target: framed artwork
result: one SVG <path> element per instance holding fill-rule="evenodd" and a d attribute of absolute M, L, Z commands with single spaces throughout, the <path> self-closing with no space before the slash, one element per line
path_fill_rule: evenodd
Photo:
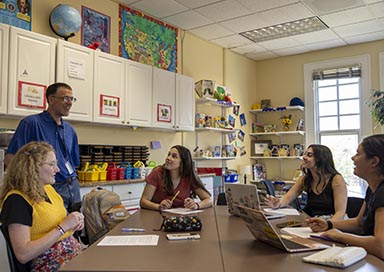
<path fill-rule="evenodd" d="M 100 94 L 100 115 L 105 116 L 110 116 L 119 117 L 120 115 L 120 98 L 116 96 L 112 96 Z"/>
<path fill-rule="evenodd" d="M 110 50 L 110 29 L 111 21 L 110 16 L 105 15 L 89 8 L 82 6 L 82 18 L 83 24 L 82 22 L 81 37 L 81 44 L 88 47 L 96 42 L 100 43 L 98 49 L 109 54 Z"/>
<path fill-rule="evenodd" d="M 46 108 L 46 100 L 45 93 L 47 86 L 44 85 L 27 82 L 19 81 L 18 84 L 18 107 L 44 109 Z"/>
<path fill-rule="evenodd" d="M 173 72 L 177 72 L 177 49 L 178 29 L 162 21 L 155 19 L 140 12 L 120 4 L 119 9 L 120 14 L 119 27 L 119 42 L 120 40 L 119 55 L 122 57 L 153 66 Z"/>
<path fill-rule="evenodd" d="M 171 105 L 158 104 L 157 107 L 157 121 L 160 122 L 168 122 L 168 123 L 172 122 L 171 109 L 172 109 Z"/>
<path fill-rule="evenodd" d="M 32 0 L 0 0 L 0 23 L 2 23 L 18 27 L 27 30 L 31 30 L 32 12 Z"/>
<path fill-rule="evenodd" d="M 270 148 L 272 144 L 272 141 L 270 140 L 255 140 L 251 141 L 251 156 L 261 156 L 263 155 L 265 150 Z"/>

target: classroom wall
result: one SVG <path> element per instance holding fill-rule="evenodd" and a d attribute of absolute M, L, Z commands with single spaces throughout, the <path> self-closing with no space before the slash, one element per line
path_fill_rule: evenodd
<path fill-rule="evenodd" d="M 258 103 L 261 99 L 268 98 L 272 100 L 274 106 L 287 105 L 292 97 L 297 96 L 304 98 L 303 64 L 337 58 L 366 54 L 371 55 L 372 88 L 379 88 L 379 74 L 378 53 L 384 50 L 384 41 L 373 42 L 319 51 L 298 55 L 277 58 L 263 61 L 253 61 L 209 42 L 203 40 L 185 31 L 180 31 L 179 40 L 178 63 L 178 72 L 192 77 L 197 81 L 201 79 L 211 79 L 230 87 L 233 99 L 241 105 L 240 111 L 246 114 L 248 126 L 241 128 L 247 135 L 250 131 L 250 126 L 253 117 L 248 112 L 252 103 Z M 151 140 L 160 140 L 163 149 L 155 150 L 150 150 L 150 159 L 162 163 L 171 145 L 182 144 L 192 149 L 196 146 L 196 138 L 194 133 L 183 133 L 152 131 L 141 129 L 133 130 L 129 128 L 72 123 L 78 133 L 80 143 L 103 144 L 149 145 Z M 118 55 L 118 3 L 110 0 L 40 0 L 33 2 L 32 10 L 33 14 L 32 25 L 32 31 L 58 38 L 49 27 L 49 15 L 52 9 L 59 4 L 69 4 L 81 11 L 82 5 L 107 15 L 111 16 L 111 54 Z M 226 165 L 236 170 L 238 165 L 251 163 L 246 155 L 233 161 L 228 161 Z M 18 120 L 0 117 L 0 127 L 14 128 L 18 125 Z M 80 32 L 74 37 L 68 40 L 80 45 Z M 250 153 L 249 146 L 250 139 L 246 136 L 244 143 L 246 145 L 247 155 Z M 222 164 L 217 162 L 212 166 L 219 166 Z"/>

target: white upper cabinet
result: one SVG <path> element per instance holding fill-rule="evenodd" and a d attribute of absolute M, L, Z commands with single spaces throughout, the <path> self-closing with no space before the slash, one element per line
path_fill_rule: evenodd
<path fill-rule="evenodd" d="M 93 91 L 94 57 L 94 50 L 90 49 L 86 47 L 62 40 L 58 40 L 57 52 L 56 75 L 56 82 L 64 82 L 68 84 L 72 87 L 73 93 L 77 100 L 72 106 L 68 120 L 85 121 L 92 122 L 93 106 Z"/>
<path fill-rule="evenodd" d="M 51 84 L 55 82 L 55 74 L 56 46 L 57 40 L 53 38 L 36 33 L 11 26 L 10 31 L 8 85 L 8 108 L 7 112 L 11 115 L 24 116 L 40 112 L 46 108 L 45 89 Z"/>
<path fill-rule="evenodd" d="M 121 125 L 124 124 L 124 110 L 126 86 L 126 59 L 98 51 L 94 51 L 94 83 L 93 106 L 94 104 L 93 121 L 95 122 L 111 124 L 117 124 Z"/>
<path fill-rule="evenodd" d="M 175 127 L 175 73 L 170 72 L 165 70 L 153 67 L 153 107 L 152 105 L 153 112 L 153 127 L 157 128 L 174 129 Z"/>
<path fill-rule="evenodd" d="M 195 125 L 195 98 L 194 83 L 194 79 L 190 77 L 180 74 L 176 74 L 176 108 L 175 112 L 176 120 L 176 130 L 181 131 L 194 131 Z"/>
<path fill-rule="evenodd" d="M 127 95 L 125 99 L 125 105 L 126 115 L 125 124 L 130 126 L 147 127 L 152 127 L 152 66 L 147 65 L 132 61 L 127 60 L 127 70 L 126 74 L 127 84 Z"/>
<path fill-rule="evenodd" d="M 0 24 L 0 91 L 0 114 L 5 114 L 7 110 L 7 97 L 8 89 L 7 91 L 8 85 L 8 58 L 9 50 L 9 26 L 4 24 Z"/>

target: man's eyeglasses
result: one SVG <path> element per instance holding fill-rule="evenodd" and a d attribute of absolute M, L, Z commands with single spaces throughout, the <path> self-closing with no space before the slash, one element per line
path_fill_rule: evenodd
<path fill-rule="evenodd" d="M 72 102 L 76 102 L 77 100 L 78 99 L 74 97 L 64 96 L 57 96 L 51 95 L 51 96 L 56 98 L 61 99 L 65 102 L 67 103 Z"/>
<path fill-rule="evenodd" d="M 42 162 L 42 164 L 44 164 L 48 165 L 52 167 L 58 167 L 58 161 L 54 161 L 50 162 Z"/>

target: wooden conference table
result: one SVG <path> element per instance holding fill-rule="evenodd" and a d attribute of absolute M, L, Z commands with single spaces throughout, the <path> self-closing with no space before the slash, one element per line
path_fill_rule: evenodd
<path fill-rule="evenodd" d="M 145 234 L 159 234 L 159 241 L 157 246 L 97 246 L 97 242 L 91 246 L 78 256 L 62 267 L 59 271 L 194 271 L 203 272 L 207 271 L 218 272 L 223 271 L 228 272 L 267 271 L 271 272 L 304 271 L 314 272 L 333 271 L 341 271 L 340 269 L 301 262 L 301 258 L 315 252 L 297 253 L 287 253 L 281 250 L 255 240 L 245 225 L 241 218 L 228 215 L 226 206 L 217 206 L 198 214 L 202 221 L 203 227 L 200 233 L 201 240 L 173 241 L 167 241 L 164 231 L 154 231 L 153 228 L 159 228 L 162 222 L 162 218 L 157 211 L 141 210 L 113 229 L 108 235 L 128 235 L 121 232 L 121 227 L 145 228 Z M 369 254 L 365 259 L 343 270 L 343 272 L 360 271 L 368 272 L 384 271 L 384 262 Z M 285 218 L 273 220 L 277 223 L 288 220 Z"/>

